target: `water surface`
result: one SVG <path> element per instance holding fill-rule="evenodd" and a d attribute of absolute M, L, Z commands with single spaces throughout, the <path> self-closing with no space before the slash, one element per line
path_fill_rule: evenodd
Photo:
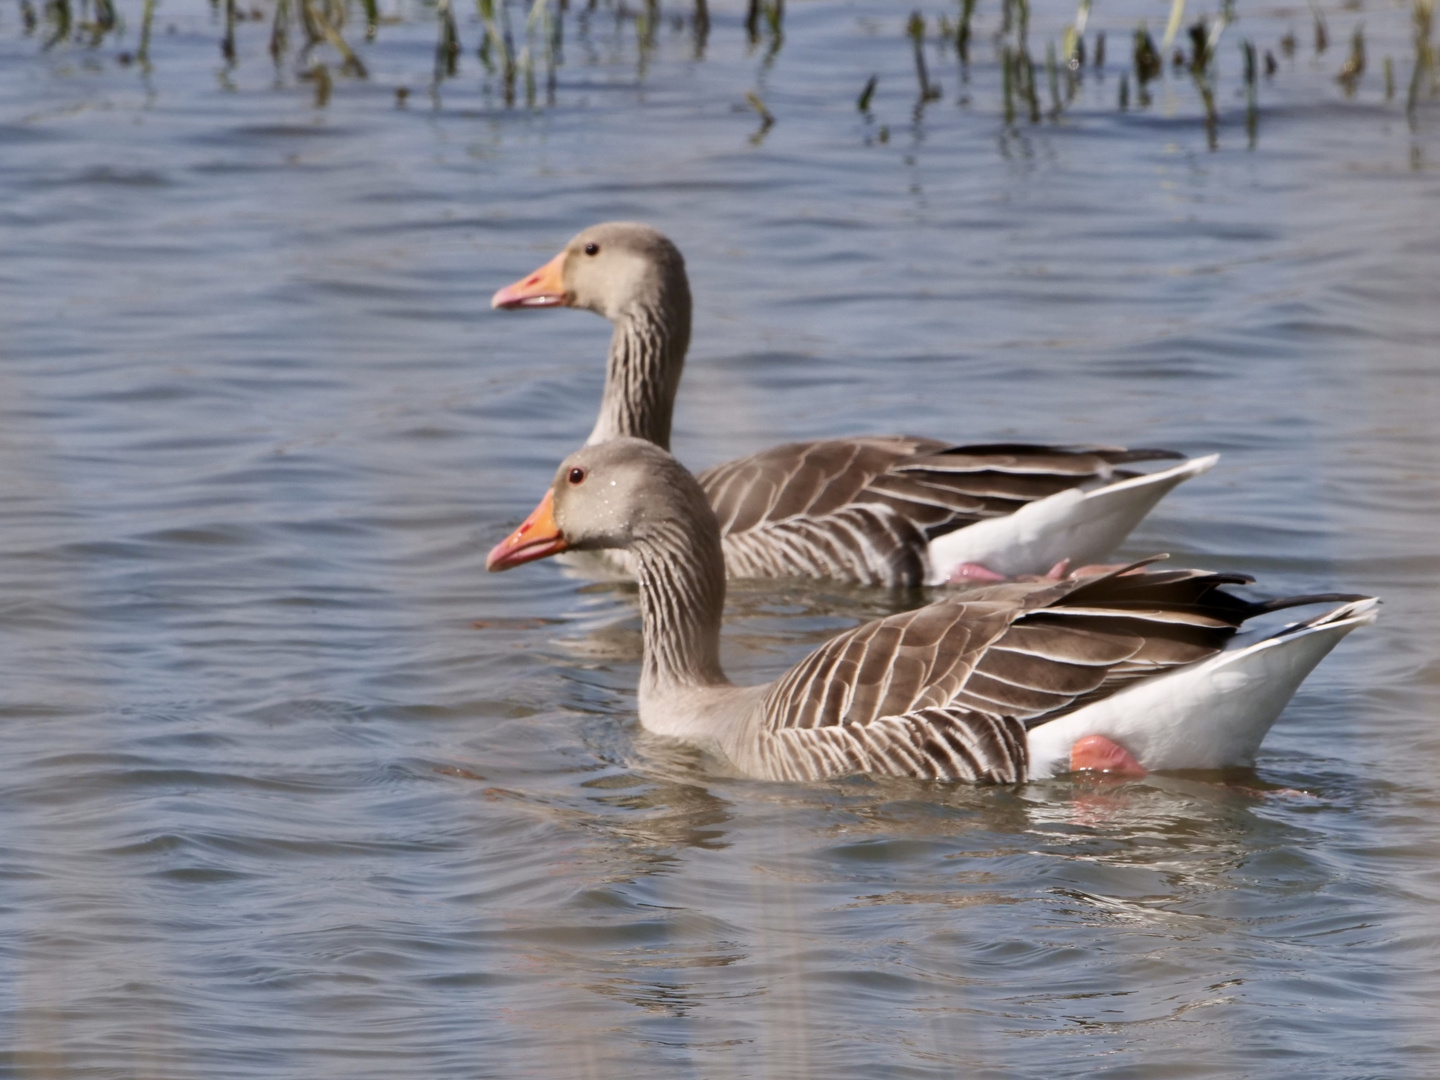
<path fill-rule="evenodd" d="M 39 51 L 11 9 L 0 16 L 0 351 L 0 639 L 5 673 L 0 781 L 0 1072 L 55 1077 L 1423 1077 L 1435 1075 L 1440 1004 L 1437 574 L 1440 257 L 1435 106 L 1423 102 L 1412 127 L 1378 82 L 1383 54 L 1408 78 L 1405 9 L 1330 10 L 1332 49 L 1315 58 L 1302 8 L 1245 11 L 1221 49 L 1220 126 L 1211 151 L 1192 84 L 1168 75 L 1147 111 L 1115 109 L 1125 39 L 1142 13 L 1158 31 L 1166 5 L 1095 10 L 1113 58 L 1057 123 L 1002 125 L 990 10 L 966 87 L 939 52 L 931 68 L 945 95 L 919 112 L 901 11 L 883 3 L 791 3 L 782 50 L 746 50 L 742 6 L 715 3 L 705 59 L 667 19 L 639 74 L 633 20 L 572 12 L 552 107 L 508 109 L 474 64 L 475 23 L 462 17 L 462 74 L 429 95 L 435 33 L 419 8 L 367 50 L 368 83 L 337 77 L 330 103 L 263 56 L 264 27 L 242 24 L 239 67 L 225 70 L 208 6 L 164 5 L 147 77 L 106 48 Z M 637 730 L 634 597 L 542 566 L 486 576 L 483 553 L 527 512 L 593 420 L 609 327 L 588 313 L 490 313 L 488 295 L 546 259 L 585 224 L 638 217 L 671 233 L 689 259 L 698 317 L 676 423 L 676 453 L 697 467 L 793 437 L 902 430 L 970 441 L 1023 438 L 1221 451 L 1221 466 L 1173 494 L 1125 548 L 1257 575 L 1265 593 L 1349 589 L 1384 596 L 1381 622 L 1348 638 L 1305 685 L 1240 783 L 1160 776 L 1123 785 L 1071 780 L 997 790 L 893 782 L 782 786 L 729 779 Z M 724 661 L 739 682 L 769 678 L 830 632 L 909 601 L 868 590 L 786 584 L 733 589 Z M 1273 47 L 1291 29 L 1303 46 L 1262 89 L 1259 142 L 1248 149 L 1236 37 Z M 1353 22 L 1365 21 L 1372 65 L 1353 99 L 1332 81 Z M 1034 39 L 1056 38 L 1070 10 L 1036 11 Z M 758 90 L 777 121 L 761 138 L 745 90 Z M 853 105 L 868 75 L 881 76 L 869 121 Z"/>

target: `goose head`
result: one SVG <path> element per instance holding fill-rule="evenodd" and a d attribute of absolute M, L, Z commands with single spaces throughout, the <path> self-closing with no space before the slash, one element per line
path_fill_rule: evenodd
<path fill-rule="evenodd" d="M 565 306 L 594 311 L 612 322 L 621 321 L 634 307 L 669 308 L 681 303 L 688 313 L 690 297 L 683 259 L 675 245 L 659 231 L 639 223 L 613 222 L 589 227 L 573 238 L 559 254 L 534 272 L 495 293 L 491 302 L 494 309 L 539 308 Z"/>
<path fill-rule="evenodd" d="M 568 550 L 657 548 L 681 557 L 706 537 L 717 538 L 704 546 L 718 546 L 719 526 L 699 484 L 672 456 L 650 442 L 633 438 L 622 438 L 586 447 L 567 457 L 557 470 L 554 481 L 538 506 L 516 530 L 492 549 L 487 558 L 487 569 L 498 572 Z"/>

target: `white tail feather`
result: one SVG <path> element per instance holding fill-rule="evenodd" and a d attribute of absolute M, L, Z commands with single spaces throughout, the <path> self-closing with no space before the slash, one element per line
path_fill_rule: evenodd
<path fill-rule="evenodd" d="M 1348 632 L 1377 618 L 1378 599 L 1354 601 L 1244 648 L 1226 652 L 1163 676 L 1146 680 L 1029 732 L 1030 779 L 1040 779 L 1069 771 L 1070 751 L 1076 741 L 1090 735 L 1103 735 L 1124 747 L 1141 765 L 1150 770 L 1213 769 L 1250 766 L 1266 734 L 1306 676 Z"/>
<path fill-rule="evenodd" d="M 1077 566 L 1100 561 L 1112 552 L 1169 491 L 1185 480 L 1210 470 L 1220 455 L 1212 454 L 1160 471 L 1131 478 L 1090 491 L 1068 489 L 1028 504 L 1009 516 L 985 520 L 936 538 L 930 544 L 931 584 L 944 584 L 953 569 L 964 563 L 977 563 L 1002 575 L 1042 574 L 1067 557 Z"/>

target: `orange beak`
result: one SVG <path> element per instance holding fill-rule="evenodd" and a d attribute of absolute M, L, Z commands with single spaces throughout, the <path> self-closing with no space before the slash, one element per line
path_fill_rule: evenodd
<path fill-rule="evenodd" d="M 565 550 L 570 546 L 561 534 L 553 516 L 553 490 L 547 492 L 539 504 L 518 528 L 491 550 L 487 557 L 487 569 L 493 572 L 504 571 L 524 563 L 547 557 Z"/>
<path fill-rule="evenodd" d="M 564 251 L 528 276 L 496 292 L 492 298 L 492 308 L 499 309 L 564 306 L 571 303 L 563 282 L 563 272 L 566 255 Z"/>

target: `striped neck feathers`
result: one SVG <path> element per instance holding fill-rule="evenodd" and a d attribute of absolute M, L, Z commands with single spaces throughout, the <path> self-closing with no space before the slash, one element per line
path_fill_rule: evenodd
<path fill-rule="evenodd" d="M 644 439 L 668 450 L 674 402 L 689 342 L 691 314 L 689 287 L 664 291 L 651 302 L 633 302 L 616 317 L 608 358 L 606 381 L 599 416 L 586 445 L 626 436 Z"/>
<path fill-rule="evenodd" d="M 655 525 L 634 542 L 643 630 L 642 697 L 678 687 L 728 685 L 719 661 L 719 640 L 725 593 L 724 561 L 718 531 L 712 519 L 708 528 L 688 526 L 675 520 Z"/>

